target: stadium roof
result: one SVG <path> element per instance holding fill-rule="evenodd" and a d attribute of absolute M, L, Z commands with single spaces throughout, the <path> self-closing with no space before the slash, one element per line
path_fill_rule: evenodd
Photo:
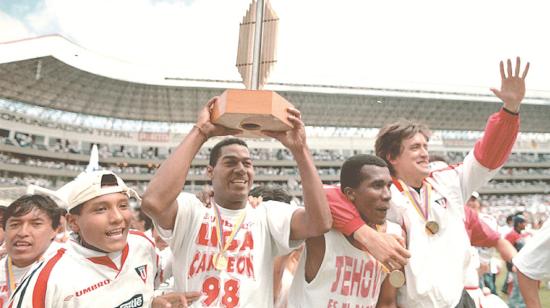
<path fill-rule="evenodd" d="M 157 121 L 173 123 L 194 122 L 198 111 L 210 97 L 221 94 L 225 88 L 243 88 L 238 81 L 204 80 L 182 78 L 186 72 L 171 72 L 153 67 L 140 66 L 93 53 L 58 35 L 51 35 L 30 39 L 0 43 L 0 97 L 38 106 L 84 114 L 133 120 Z M 424 122 L 434 129 L 461 130 L 483 130 L 487 117 L 501 105 L 493 95 L 473 92 L 452 92 L 349 87 L 320 85 L 271 84 L 265 88 L 275 90 L 299 108 L 307 125 L 319 126 L 380 127 L 384 124 L 401 117 Z M 522 131 L 539 132 L 550 132 L 550 97 L 545 95 L 538 97 L 528 97 L 522 109 Z"/>

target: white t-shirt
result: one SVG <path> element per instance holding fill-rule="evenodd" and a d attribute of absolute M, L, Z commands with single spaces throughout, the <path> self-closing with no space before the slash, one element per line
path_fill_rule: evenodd
<path fill-rule="evenodd" d="M 382 269 L 381 263 L 368 253 L 353 246 L 342 233 L 332 230 L 325 234 L 325 251 L 322 262 L 314 279 L 308 283 L 305 278 L 305 268 L 307 256 L 307 247 L 304 251 L 304 254 L 301 259 L 292 285 L 290 290 L 288 307 L 298 308 L 321 307 L 375 307 L 379 297 L 381 285 L 386 276 Z M 401 226 L 387 221 L 387 233 L 402 235 Z"/>
<path fill-rule="evenodd" d="M 513 259 L 513 264 L 526 276 L 535 280 L 539 280 L 550 279 L 550 220 L 547 220 L 534 237 L 532 237 Z"/>
<path fill-rule="evenodd" d="M 172 270 L 173 255 L 171 250 L 168 246 L 163 250 L 159 250 L 157 246 L 156 250 L 159 257 L 159 263 L 161 271 L 159 279 L 160 283 L 159 287 L 155 290 L 155 294 L 160 295 L 168 292 L 172 292 L 174 289 L 174 281 L 173 277 Z"/>
<path fill-rule="evenodd" d="M 141 232 L 130 231 L 126 247 L 120 252 L 107 254 L 85 248 L 72 238 L 67 244 L 67 249 L 61 249 L 50 258 L 35 265 L 24 278 L 12 297 L 12 307 L 32 307 L 35 301 L 42 303 L 44 307 L 54 308 L 118 307 L 150 307 L 153 296 L 154 287 L 157 283 L 157 257 L 153 243 Z"/>
<path fill-rule="evenodd" d="M 411 254 L 408 264 L 405 266 L 406 284 L 398 290 L 398 305 L 402 307 L 435 307 L 439 308 L 454 307 L 459 303 L 464 287 L 466 270 L 469 263 L 469 255 L 470 242 L 464 226 L 464 205 L 473 192 L 487 182 L 499 169 L 489 170 L 475 160 L 473 153 L 469 153 L 462 164 L 433 172 L 426 180 L 434 187 L 430 199 L 429 219 L 437 222 L 439 226 L 439 232 L 434 235 L 428 235 L 425 228 L 426 221 L 419 214 L 409 199 L 401 193 L 395 184 L 391 187 L 392 194 L 391 207 L 388 213 L 388 219 L 404 226 L 407 238 L 407 246 Z M 424 185 L 419 196 L 423 198 L 426 185 Z"/>
<path fill-rule="evenodd" d="M 198 291 L 203 293 L 203 297 L 194 303 L 191 307 L 207 306 L 212 307 L 273 307 L 273 260 L 275 256 L 288 253 L 299 246 L 302 241 L 290 241 L 290 224 L 292 216 L 297 207 L 289 204 L 272 201 L 263 202 L 254 209 L 249 203 L 243 210 L 229 210 L 217 205 L 207 208 L 193 194 L 181 193 L 177 199 L 178 209 L 174 230 L 158 229 L 161 236 L 169 243 L 174 255 L 174 260 L 172 265 L 176 291 Z M 215 226 L 214 206 L 218 206 L 223 224 L 224 238 L 228 238 L 234 224 L 245 210 L 246 215 L 242 224 L 226 254 L 228 262 L 226 270 L 220 271 L 214 267 L 213 258 L 219 251 Z"/>

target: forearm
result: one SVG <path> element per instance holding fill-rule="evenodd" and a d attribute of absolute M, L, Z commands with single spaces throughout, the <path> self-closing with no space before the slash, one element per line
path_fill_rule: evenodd
<path fill-rule="evenodd" d="M 511 262 L 512 258 L 517 254 L 517 250 L 514 247 L 508 240 L 500 238 L 497 242 L 496 246 L 495 247 L 501 256 L 504 261 Z"/>
<path fill-rule="evenodd" d="M 194 127 L 170 156 L 159 168 L 150 182 L 143 196 L 142 204 L 143 210 L 154 218 L 156 218 L 163 213 L 172 205 L 183 188 L 193 159 L 200 148 L 207 138 L 197 127 Z"/>
<path fill-rule="evenodd" d="M 332 218 L 326 197 L 323 189 L 323 185 L 313 161 L 308 148 L 305 146 L 297 150 L 291 151 L 297 163 L 297 165 L 302 182 L 304 204 L 306 213 L 305 217 L 306 223 L 311 233 L 306 237 L 318 236 L 327 232 L 332 227 Z"/>
<path fill-rule="evenodd" d="M 542 308 L 539 296 L 539 281 L 531 279 L 523 274 L 518 269 L 517 273 L 519 286 L 521 294 L 523 298 L 527 308 Z"/>
<path fill-rule="evenodd" d="M 482 165 L 491 170 L 498 168 L 506 162 L 514 144 L 519 130 L 520 119 L 518 114 L 512 114 L 511 112 L 501 109 L 500 111 L 490 116 L 486 125 L 483 137 L 476 144 L 474 150 L 474 154 L 477 161 Z"/>
<path fill-rule="evenodd" d="M 362 244 L 368 251 L 370 246 L 378 240 L 377 236 L 378 232 L 374 229 L 369 227 L 365 224 L 364 224 L 356 230 L 353 234 L 353 238 L 361 244 Z"/>

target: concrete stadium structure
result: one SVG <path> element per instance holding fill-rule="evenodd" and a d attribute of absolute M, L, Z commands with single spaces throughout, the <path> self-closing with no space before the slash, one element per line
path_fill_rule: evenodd
<path fill-rule="evenodd" d="M 190 128 L 199 110 L 210 97 L 220 94 L 225 88 L 243 88 L 237 81 L 186 79 L 175 73 L 162 72 L 150 67 L 136 67 L 127 63 L 99 56 L 56 35 L 0 44 L 0 174 L 3 180 L 0 187 L 0 199 L 10 200 L 24 192 L 24 186 L 33 181 L 55 189 L 78 174 L 87 163 L 90 146 L 97 143 L 103 149 L 100 165 L 117 170 L 122 177 L 142 190 L 156 168 Z M 311 134 L 310 141 L 323 181 L 327 183 L 337 182 L 342 160 L 355 153 L 372 152 L 376 128 L 402 117 L 422 121 L 436 131 L 431 142 L 431 150 L 457 159 L 470 149 L 484 127 L 487 117 L 501 106 L 492 95 L 473 92 L 450 92 L 284 84 L 269 84 L 266 88 L 275 90 L 299 108 Z M 507 194 L 548 194 L 550 185 L 550 95 L 544 94 L 527 97 L 522 109 L 522 133 L 514 150 L 514 155 L 501 174 L 480 192 L 490 195 Z M 250 146 L 264 149 L 257 153 L 256 167 L 262 170 L 255 179 L 260 183 L 274 183 L 286 185 L 296 197 L 301 195 L 294 164 L 277 143 L 264 139 L 253 139 Z M 193 173 L 189 177 L 189 191 L 199 190 L 207 181 L 202 172 L 212 140 L 207 143 L 201 157 L 195 161 Z"/>

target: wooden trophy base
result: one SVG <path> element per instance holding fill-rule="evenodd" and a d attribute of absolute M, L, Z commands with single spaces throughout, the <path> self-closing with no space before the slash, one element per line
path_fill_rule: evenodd
<path fill-rule="evenodd" d="M 278 94 L 272 91 L 262 90 L 247 90 L 227 89 L 220 97 L 214 107 L 211 116 L 212 122 L 230 128 L 238 129 L 244 132 L 238 136 L 251 137 L 262 137 L 260 130 L 281 131 L 285 131 L 291 129 L 293 125 L 287 120 L 288 115 L 287 108 L 294 106 Z"/>

